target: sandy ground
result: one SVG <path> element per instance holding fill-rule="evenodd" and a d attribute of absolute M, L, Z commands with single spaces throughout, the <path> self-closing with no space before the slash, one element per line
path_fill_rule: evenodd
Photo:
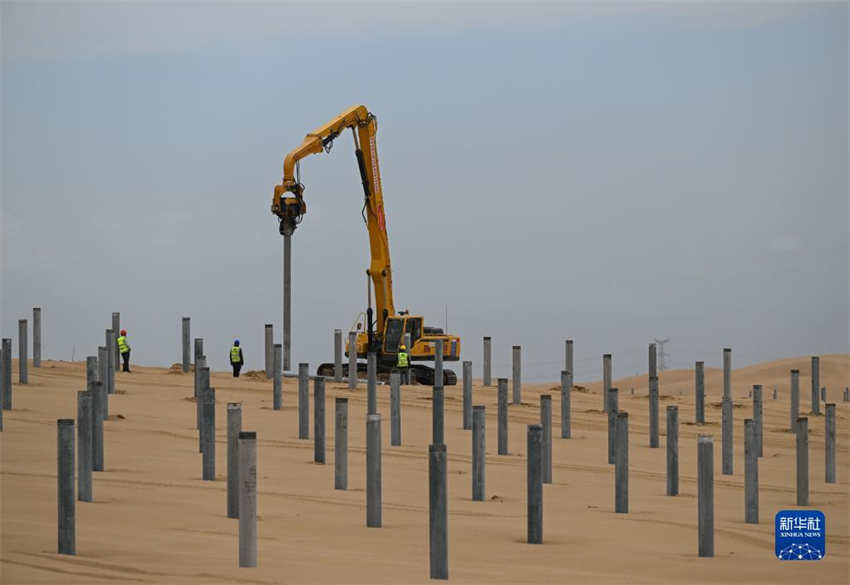
<path fill-rule="evenodd" d="M 389 388 L 379 386 L 379 409 L 383 416 L 383 529 L 365 527 L 365 386 L 353 393 L 340 384 L 327 383 L 328 464 L 313 464 L 313 442 L 297 439 L 295 380 L 285 380 L 283 411 L 272 411 L 271 382 L 222 372 L 211 376 L 217 395 L 217 481 L 203 482 L 194 419 L 192 375 L 141 367 L 116 377 L 118 393 L 110 398 L 110 419 L 105 425 L 105 471 L 94 473 L 94 503 L 77 502 L 77 556 L 56 555 L 56 419 L 76 417 L 76 391 L 84 389 L 84 364 L 48 361 L 39 369 L 30 368 L 30 385 L 14 387 L 14 410 L 5 412 L 2 441 L 2 508 L 0 566 L 2 583 L 196 583 L 219 582 L 272 583 L 406 583 L 428 581 L 427 449 L 431 420 L 429 387 L 405 387 L 403 394 L 403 447 L 389 446 Z M 849 487 L 850 405 L 840 400 L 850 375 L 850 356 L 822 356 L 821 378 L 838 410 L 838 484 L 824 484 L 824 417 L 810 417 L 810 503 L 827 517 L 827 557 L 820 562 L 779 562 L 773 555 L 774 513 L 795 505 L 794 441 L 788 427 L 789 368 L 800 368 L 801 412 L 810 411 L 809 358 L 788 359 L 735 370 L 735 475 L 720 475 L 720 401 L 722 371 L 706 369 L 706 426 L 693 425 L 693 371 L 666 371 L 661 378 L 661 449 L 649 449 L 646 377 L 619 379 L 621 409 L 630 412 L 630 514 L 614 514 L 614 468 L 606 463 L 606 419 L 600 409 L 600 383 L 590 384 L 587 393 L 573 391 L 573 439 L 560 439 L 560 398 L 555 383 L 523 386 L 523 405 L 510 407 L 510 456 L 496 456 L 496 388 L 474 387 L 474 403 L 487 405 L 487 502 L 471 501 L 471 432 L 462 430 L 460 386 L 448 389 L 446 400 L 446 439 L 449 457 L 449 568 L 452 581 L 484 583 L 847 583 L 850 579 Z M 258 432 L 259 568 L 237 568 L 237 521 L 226 518 L 226 402 L 243 402 L 243 429 Z M 539 420 L 538 395 L 552 391 L 554 484 L 544 486 L 544 545 L 525 544 L 526 425 Z M 743 420 L 753 412 L 746 393 L 754 382 L 765 386 L 764 456 L 760 461 L 760 524 L 744 524 L 743 461 Z M 696 433 L 715 436 L 715 558 L 697 558 Z M 333 400 L 335 396 L 349 396 L 349 491 L 333 490 Z M 680 496 L 665 496 L 665 405 L 680 405 Z"/>

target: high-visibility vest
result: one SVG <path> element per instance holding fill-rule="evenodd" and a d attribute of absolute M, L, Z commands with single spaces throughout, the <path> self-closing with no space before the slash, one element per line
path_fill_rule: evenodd
<path fill-rule="evenodd" d="M 231 350 L 231 362 L 233 363 L 237 363 L 241 362 L 240 351 L 240 347 L 238 346 L 233 346 Z"/>
<path fill-rule="evenodd" d="M 130 351 L 130 347 L 127 343 L 125 336 L 119 336 L 116 340 L 121 354 L 126 353 Z"/>
<path fill-rule="evenodd" d="M 405 351 L 398 351 L 398 361 L 397 363 L 398 367 L 408 367 L 409 364 L 408 359 L 408 353 Z"/>

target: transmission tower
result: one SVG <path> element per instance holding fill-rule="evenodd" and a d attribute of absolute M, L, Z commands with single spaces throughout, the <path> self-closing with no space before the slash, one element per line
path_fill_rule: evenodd
<path fill-rule="evenodd" d="M 666 338 L 662 339 L 654 338 L 653 341 L 657 345 L 658 357 L 659 362 L 658 367 L 659 371 L 664 371 L 666 368 L 666 357 L 668 357 L 664 350 L 664 344 L 670 341 L 670 338 Z"/>

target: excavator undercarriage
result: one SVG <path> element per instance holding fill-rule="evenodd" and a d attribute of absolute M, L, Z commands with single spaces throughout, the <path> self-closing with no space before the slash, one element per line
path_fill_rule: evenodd
<path fill-rule="evenodd" d="M 410 367 L 411 378 L 418 384 L 423 385 L 433 386 L 435 379 L 435 371 L 432 367 L 422 364 L 412 364 Z M 451 386 L 457 384 L 457 377 L 454 370 L 443 368 L 443 386 Z M 334 376 L 334 363 L 323 363 L 318 367 L 317 375 L 321 376 L 330 377 Z M 390 373 L 395 369 L 386 365 L 382 367 L 379 363 L 377 375 L 378 380 L 389 383 Z M 358 378 L 366 379 L 367 375 L 367 364 L 363 362 L 358 362 L 357 367 L 357 372 Z M 348 365 L 346 362 L 343 366 L 343 377 L 348 377 Z"/>

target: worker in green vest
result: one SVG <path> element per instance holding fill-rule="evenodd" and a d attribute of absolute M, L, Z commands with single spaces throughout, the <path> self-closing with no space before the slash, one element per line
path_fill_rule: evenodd
<path fill-rule="evenodd" d="M 401 374 L 401 384 L 410 384 L 409 375 L 409 355 L 406 346 L 402 343 L 397 354 L 397 366 Z"/>
<path fill-rule="evenodd" d="M 116 341 L 119 351 L 123 361 L 122 372 L 130 372 L 129 366 L 130 352 L 130 347 L 126 340 L 127 330 L 122 329 L 119 336 Z"/>
<path fill-rule="evenodd" d="M 233 377 L 238 379 L 241 368 L 244 363 L 244 358 L 239 340 L 235 339 L 232 347 L 230 351 L 230 362 L 233 369 Z"/>

